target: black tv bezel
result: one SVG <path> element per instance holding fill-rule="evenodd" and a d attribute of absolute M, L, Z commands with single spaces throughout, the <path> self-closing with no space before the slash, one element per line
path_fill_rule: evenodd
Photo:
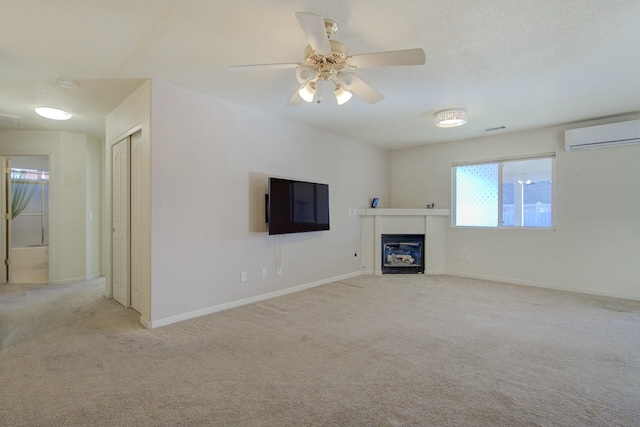
<path fill-rule="evenodd" d="M 269 177 L 268 182 L 268 192 L 265 196 L 265 219 L 268 225 L 268 231 L 269 235 L 293 234 L 322 231 L 330 231 L 330 196 L 329 185 L 322 183 L 275 177 Z M 283 229 L 274 230 L 271 212 L 271 205 L 273 201 L 273 197 L 270 197 L 272 190 L 272 180 L 289 183 L 296 183 L 309 184 L 318 187 L 326 188 L 327 200 L 327 224 L 307 223 L 294 227 Z"/>

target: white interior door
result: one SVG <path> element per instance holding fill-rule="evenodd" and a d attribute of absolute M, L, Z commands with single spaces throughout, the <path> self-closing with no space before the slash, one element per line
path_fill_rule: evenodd
<path fill-rule="evenodd" d="M 142 186 L 143 181 L 141 176 L 142 168 L 141 164 L 142 160 L 142 132 L 140 130 L 131 136 L 131 159 L 130 163 L 131 189 L 131 263 L 131 274 L 130 278 L 131 282 L 131 308 L 142 313 L 143 298 L 142 291 L 142 273 L 141 269 L 144 247 L 143 235 L 142 212 L 141 202 Z"/>
<path fill-rule="evenodd" d="M 112 146 L 112 274 L 112 280 L 113 298 L 126 307 L 130 307 L 130 245 L 129 241 L 130 205 L 130 175 L 129 152 L 130 138 L 128 137 Z"/>

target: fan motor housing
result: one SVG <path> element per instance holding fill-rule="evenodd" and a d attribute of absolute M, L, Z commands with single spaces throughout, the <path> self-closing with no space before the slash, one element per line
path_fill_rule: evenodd
<path fill-rule="evenodd" d="M 323 63 L 338 64 L 342 64 L 346 61 L 348 54 L 348 50 L 345 45 L 337 41 L 329 40 L 331 51 L 330 55 L 323 56 L 314 51 L 310 45 L 305 48 L 305 62 L 307 65 L 315 67 Z"/>

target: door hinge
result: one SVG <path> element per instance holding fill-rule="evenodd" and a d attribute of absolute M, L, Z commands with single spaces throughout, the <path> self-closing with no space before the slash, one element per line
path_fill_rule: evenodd
<path fill-rule="evenodd" d="M 9 265 L 11 265 L 11 259 L 5 259 L 4 262 L 4 264 L 8 266 Z"/>
<path fill-rule="evenodd" d="M 12 219 L 11 213 L 4 213 L 4 218 L 5 220 L 9 220 Z"/>
<path fill-rule="evenodd" d="M 4 167 L 3 170 L 4 173 L 9 173 L 11 172 L 11 168 L 9 167 Z"/>

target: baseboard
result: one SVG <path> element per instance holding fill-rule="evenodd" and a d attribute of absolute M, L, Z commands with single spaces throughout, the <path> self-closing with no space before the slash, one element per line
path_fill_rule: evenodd
<path fill-rule="evenodd" d="M 460 277 L 491 281 L 503 283 L 550 289 L 561 291 L 578 293 L 590 295 L 603 296 L 631 300 L 640 301 L 640 295 L 635 295 L 612 292 L 601 291 L 592 289 L 586 289 L 534 281 L 528 281 L 510 278 L 473 274 L 451 271 L 445 271 L 443 274 Z"/>
<path fill-rule="evenodd" d="M 151 329 L 152 328 L 151 323 L 150 321 L 141 316 L 139 320 L 141 325 L 146 328 L 149 329 Z"/>
<path fill-rule="evenodd" d="M 52 281 L 51 284 L 56 285 L 74 284 L 75 283 L 85 282 L 89 280 L 91 280 L 86 277 L 76 277 L 78 278 L 73 278 L 57 280 Z"/>
<path fill-rule="evenodd" d="M 445 270 L 426 270 L 424 274 L 429 275 L 442 275 L 447 274 Z"/>
<path fill-rule="evenodd" d="M 205 308 L 161 319 L 150 321 L 141 317 L 140 322 L 143 326 L 150 329 L 168 325 L 182 321 L 242 306 L 275 298 L 319 286 L 362 275 L 360 271 L 350 273 L 292 287 L 271 292 L 239 300 Z"/>

